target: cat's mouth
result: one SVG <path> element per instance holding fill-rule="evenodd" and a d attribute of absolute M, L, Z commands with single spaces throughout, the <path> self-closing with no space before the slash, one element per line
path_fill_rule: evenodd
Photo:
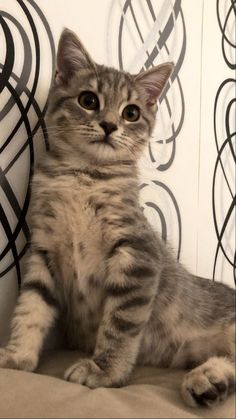
<path fill-rule="evenodd" d="M 101 139 L 91 141 L 92 144 L 106 145 L 114 149 L 116 148 L 113 143 L 111 138 L 110 135 L 106 135 L 100 138 Z"/>

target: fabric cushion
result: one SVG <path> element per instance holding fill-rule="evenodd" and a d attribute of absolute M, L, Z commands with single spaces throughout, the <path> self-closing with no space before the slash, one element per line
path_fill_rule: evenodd
<path fill-rule="evenodd" d="M 212 409 L 202 408 L 188 408 L 183 402 L 179 393 L 180 384 L 185 372 L 147 367 L 137 367 L 132 375 L 128 385 L 122 388 L 100 388 L 92 390 L 84 386 L 67 382 L 62 379 L 64 370 L 80 356 L 77 351 L 51 351 L 44 355 L 36 373 L 0 369 L 0 418 L 118 418 L 235 418 L 235 400 L 233 395 L 224 403 Z"/>

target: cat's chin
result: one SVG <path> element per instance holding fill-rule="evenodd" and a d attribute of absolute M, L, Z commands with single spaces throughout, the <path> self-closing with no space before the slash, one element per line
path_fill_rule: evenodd
<path fill-rule="evenodd" d="M 114 151 L 116 148 L 109 136 L 108 138 L 107 136 L 105 137 L 101 140 L 94 140 L 89 143 L 92 144 L 97 144 L 95 145 L 103 147 L 103 151 L 106 147 L 109 147 L 113 149 Z"/>
<path fill-rule="evenodd" d="M 90 142 L 90 147 L 86 149 L 87 153 L 86 153 L 88 156 L 90 160 L 96 160 L 97 162 L 104 163 L 115 162 L 119 163 L 121 161 L 125 159 L 127 159 L 127 155 L 124 155 L 124 152 L 122 153 L 113 146 L 112 146 L 108 143 L 103 142 L 104 141 L 99 141 L 95 141 L 92 145 Z"/>

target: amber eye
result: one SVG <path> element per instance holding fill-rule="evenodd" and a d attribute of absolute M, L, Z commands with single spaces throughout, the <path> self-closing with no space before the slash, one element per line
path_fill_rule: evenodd
<path fill-rule="evenodd" d="M 81 93 L 78 100 L 80 105 L 84 108 L 88 110 L 97 110 L 99 107 L 99 102 L 98 98 L 95 93 L 87 91 Z"/>
<path fill-rule="evenodd" d="M 122 117 L 126 120 L 130 122 L 134 122 L 138 120 L 140 116 L 140 109 L 135 105 L 129 105 L 125 107 L 122 113 Z"/>

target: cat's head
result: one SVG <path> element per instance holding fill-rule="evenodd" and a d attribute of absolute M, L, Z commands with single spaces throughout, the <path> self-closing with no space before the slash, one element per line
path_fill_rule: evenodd
<path fill-rule="evenodd" d="M 57 57 L 57 70 L 54 83 L 49 96 L 49 108 L 48 112 L 49 134 L 52 133 L 51 138 L 54 147 L 67 154 L 82 155 L 89 159 L 106 162 L 117 160 L 137 160 L 146 144 L 154 126 L 157 107 L 157 101 L 166 84 L 173 69 L 173 63 L 166 63 L 135 75 L 97 64 L 91 58 L 75 34 L 66 28 L 62 33 L 59 43 Z"/>

